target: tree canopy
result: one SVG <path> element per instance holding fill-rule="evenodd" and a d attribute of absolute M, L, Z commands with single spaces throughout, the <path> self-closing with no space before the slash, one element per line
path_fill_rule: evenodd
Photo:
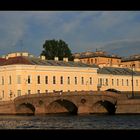
<path fill-rule="evenodd" d="M 71 50 L 69 48 L 67 43 L 66 43 L 62 40 L 58 40 L 52 39 L 54 40 L 46 40 L 44 44 L 43 45 L 43 50 L 41 54 L 42 55 L 43 55 L 47 58 L 45 59 L 52 60 L 55 58 L 53 57 L 58 57 L 60 61 L 61 60 L 65 57 L 66 57 L 70 60 L 74 59 L 72 57 L 72 55 Z"/>

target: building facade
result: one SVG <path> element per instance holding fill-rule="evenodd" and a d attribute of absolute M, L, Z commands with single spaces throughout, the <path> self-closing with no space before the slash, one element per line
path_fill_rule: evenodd
<path fill-rule="evenodd" d="M 0 70 L 0 90 L 1 88 L 0 94 L 1 100 L 11 100 L 18 96 L 29 94 L 36 94 L 42 93 L 53 92 L 76 91 L 82 91 L 97 90 L 97 79 L 97 67 L 95 66 L 87 65 L 82 63 L 76 62 L 67 61 L 67 59 L 64 59 L 64 61 L 52 60 L 45 60 L 41 58 L 37 58 L 28 56 L 26 56 L 23 54 L 20 56 L 16 56 L 18 55 L 8 57 L 5 62 L 1 63 Z"/>
<path fill-rule="evenodd" d="M 43 56 L 39 58 L 33 56 L 25 52 L 22 53 L 18 52 L 19 53 L 14 53 L 6 55 L 0 62 L 0 100 L 3 101 L 12 100 L 19 96 L 31 94 L 37 94 L 44 93 L 44 94 L 52 92 L 54 93 L 58 92 L 83 91 L 95 91 L 99 90 L 103 91 L 109 89 L 116 89 L 122 91 L 131 91 L 132 73 L 131 69 L 117 68 L 100 68 L 95 65 L 90 65 L 82 63 L 78 61 L 68 61 L 67 57 L 63 61 L 59 61 L 58 58 L 54 60 L 46 60 Z M 140 91 L 140 72 L 133 72 L 134 80 L 134 91 Z"/>
<path fill-rule="evenodd" d="M 103 67 L 105 68 L 100 68 L 96 71 L 98 71 L 98 84 L 101 89 L 102 90 L 115 89 L 122 92 L 131 92 L 132 90 L 132 71 L 133 73 L 133 83 L 134 87 L 133 87 L 135 92 L 139 92 L 140 90 L 140 72 L 129 70 L 131 69 L 125 68 L 108 67 Z"/>
<path fill-rule="evenodd" d="M 91 64 L 95 64 L 102 67 L 105 66 L 112 67 L 110 66 L 115 67 L 120 67 L 121 65 L 121 57 L 119 57 L 116 55 L 109 55 L 105 52 L 101 51 L 98 51 L 94 52 L 86 52 L 74 54 L 74 57 L 77 58 L 83 63 L 93 65 Z"/>
<path fill-rule="evenodd" d="M 77 53 L 73 54 L 74 58 L 76 58 L 83 63 L 92 65 L 93 64 L 98 65 L 100 67 L 119 67 L 132 69 L 132 65 L 133 67 L 136 71 L 140 71 L 140 55 L 135 55 L 123 58 L 116 55 L 109 55 L 105 52 L 101 51 L 97 51 L 95 52 L 87 52 Z"/>
<path fill-rule="evenodd" d="M 131 56 L 127 58 L 122 59 L 122 61 L 121 62 L 124 67 L 132 69 L 132 66 L 136 71 L 140 71 L 140 55 L 135 55 Z"/>

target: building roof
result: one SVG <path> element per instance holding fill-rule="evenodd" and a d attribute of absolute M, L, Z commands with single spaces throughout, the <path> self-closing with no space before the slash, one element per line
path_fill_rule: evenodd
<path fill-rule="evenodd" d="M 107 74 L 120 75 L 132 75 L 132 70 L 127 68 L 123 68 L 109 67 L 102 67 L 104 68 L 99 68 L 97 71 L 97 73 L 102 74 Z M 140 76 L 140 72 L 137 71 L 133 71 L 133 75 L 138 76 Z"/>
<path fill-rule="evenodd" d="M 122 58 L 116 55 L 110 55 L 105 52 L 101 51 L 97 51 L 95 52 L 85 52 L 73 54 L 75 57 L 76 58 L 82 59 L 83 58 L 87 58 L 98 57 L 102 57 L 113 58 L 120 59 Z"/>
<path fill-rule="evenodd" d="M 140 61 L 140 56 L 138 57 L 130 57 L 122 59 L 122 63 L 123 62 L 136 61 Z"/>
<path fill-rule="evenodd" d="M 0 58 L 0 64 L 1 64 L 7 60 L 4 58 Z"/>
<path fill-rule="evenodd" d="M 12 57 L 7 59 L 7 60 L 0 64 L 2 66 L 6 65 L 21 64 L 34 65 L 38 65 L 53 66 L 59 66 L 74 67 L 85 67 L 98 68 L 98 66 L 94 65 L 90 65 L 79 62 L 68 61 L 68 62 L 63 61 L 47 60 L 43 60 L 39 58 L 26 56 L 19 56 L 15 57 Z"/>

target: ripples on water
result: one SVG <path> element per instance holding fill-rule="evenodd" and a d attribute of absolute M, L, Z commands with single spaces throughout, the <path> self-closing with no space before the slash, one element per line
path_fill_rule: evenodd
<path fill-rule="evenodd" d="M 11 116 L 9 115 L 7 116 L 4 115 L 0 116 L 0 129 L 105 129 L 103 130 L 112 129 L 140 129 L 140 115 L 79 115 L 75 116 L 69 115 L 56 115 L 36 116 Z"/>

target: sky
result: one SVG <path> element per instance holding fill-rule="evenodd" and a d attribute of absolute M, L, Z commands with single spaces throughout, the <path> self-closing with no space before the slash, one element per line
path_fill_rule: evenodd
<path fill-rule="evenodd" d="M 9 53 L 19 51 L 26 51 L 36 56 L 39 56 L 43 49 L 43 45 L 46 40 L 56 39 L 57 40 L 61 39 L 66 42 L 73 53 L 89 51 L 101 50 L 121 56 L 127 56 L 135 54 L 140 54 L 140 11 L 0 11 L 0 56 Z"/>

